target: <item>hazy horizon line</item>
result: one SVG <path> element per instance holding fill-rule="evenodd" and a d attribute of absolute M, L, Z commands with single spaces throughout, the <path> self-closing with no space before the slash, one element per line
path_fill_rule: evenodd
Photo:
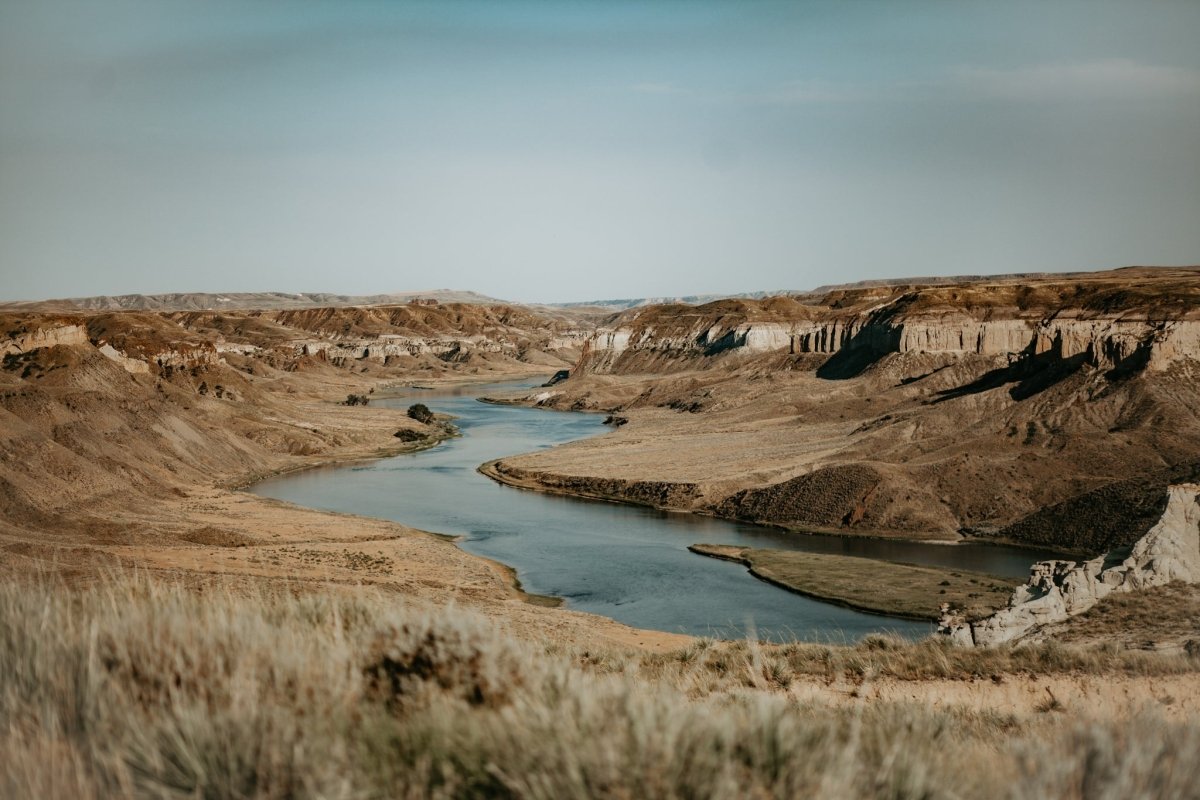
<path fill-rule="evenodd" d="M 240 297 L 265 294 L 304 297 L 323 295 L 345 298 L 362 298 L 396 296 L 417 297 L 442 293 L 472 294 L 487 299 L 514 305 L 579 305 L 695 298 L 719 298 L 749 295 L 803 294 L 841 286 L 870 285 L 998 279 L 1015 279 L 1023 277 L 1084 275 L 1138 269 L 1166 270 L 1177 269 L 1200 269 L 1200 260 L 1191 263 L 1169 264 L 1135 264 L 1087 269 L 1040 270 L 1024 272 L 930 274 L 867 278 L 823 283 L 810 287 L 777 287 L 769 289 L 747 289 L 735 291 L 695 291 L 551 300 L 528 300 L 496 296 L 470 288 L 443 287 L 424 289 L 399 289 L 387 291 L 353 292 L 323 290 L 299 291 L 272 289 L 230 291 L 210 290 L 139 291 L 35 298 L 0 298 L 0 306 L 79 301 L 100 298 L 128 298 L 141 297 L 154 298 L 193 295 Z"/>

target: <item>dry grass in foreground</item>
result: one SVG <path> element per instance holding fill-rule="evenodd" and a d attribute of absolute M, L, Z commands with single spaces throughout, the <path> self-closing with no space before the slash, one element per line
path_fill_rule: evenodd
<path fill-rule="evenodd" d="M 405 609 L 394 595 L 251 593 L 119 577 L 85 589 L 11 583 L 0 585 L 0 796 L 84 799 L 105 796 L 266 798 L 474 797 L 569 798 L 890 797 L 1191 797 L 1200 781 L 1200 720 L 1170 723 L 1152 715 L 1101 723 L 1049 713 L 1026 718 L 965 711 L 935 711 L 910 703 L 852 701 L 838 707 L 807 702 L 787 691 L 758 647 L 704 642 L 668 658 L 573 653 L 516 641 L 470 614 Z M 799 645 L 771 651 L 798 674 L 816 673 L 838 658 L 870 672 L 883 664 L 940 660 L 942 670 L 954 660 L 933 645 L 910 646 L 879 638 L 858 647 L 830 648 Z M 1060 648 L 1056 657 L 991 654 L 1001 660 L 1128 669 L 1132 663 L 1115 654 L 1069 656 Z M 1167 671 L 1192 668 L 1186 660 L 1157 661 Z M 990 655 L 975 653 L 975 669 Z"/>

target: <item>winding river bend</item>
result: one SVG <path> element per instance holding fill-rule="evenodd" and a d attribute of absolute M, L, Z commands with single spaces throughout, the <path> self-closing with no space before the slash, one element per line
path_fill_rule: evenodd
<path fill-rule="evenodd" d="M 418 400 L 438 412 L 453 414 L 463 435 L 424 452 L 396 456 L 367 464 L 321 468 L 269 479 L 250 488 L 251 492 L 309 507 L 389 519 L 420 529 L 462 536 L 465 550 L 514 566 L 525 590 L 563 598 L 569 608 L 605 615 L 635 627 L 734 638 L 753 630 L 760 638 L 842 642 L 883 630 L 915 638 L 931 631 L 931 624 L 865 614 L 805 597 L 758 581 L 741 565 L 691 554 L 685 547 L 699 542 L 855 555 L 1020 576 L 1045 553 L 1019 548 L 975 544 L 954 546 L 831 536 L 790 534 L 769 528 L 685 514 L 545 494 L 502 486 L 476 472 L 477 466 L 489 460 L 544 448 L 604 432 L 599 415 L 555 412 L 477 402 L 477 397 L 533 386 L 527 381 L 425 390 L 400 390 L 376 403 L 401 409 Z"/>

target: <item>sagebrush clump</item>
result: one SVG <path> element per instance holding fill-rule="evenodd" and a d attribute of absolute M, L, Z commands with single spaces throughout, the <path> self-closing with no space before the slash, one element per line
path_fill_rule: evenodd
<path fill-rule="evenodd" d="M 407 416 L 423 424 L 428 424 L 434 420 L 434 416 L 431 410 L 425 404 L 417 403 L 410 406 L 407 411 Z"/>

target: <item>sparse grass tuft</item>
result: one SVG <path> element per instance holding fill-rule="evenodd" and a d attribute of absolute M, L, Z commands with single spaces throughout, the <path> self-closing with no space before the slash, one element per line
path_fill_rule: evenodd
<path fill-rule="evenodd" d="M 473 705 L 502 706 L 536 669 L 537 663 L 516 648 L 511 640 L 497 637 L 494 631 L 469 615 L 451 627 L 433 616 L 415 616 L 398 623 L 388 623 L 375 633 L 369 645 L 363 669 L 370 692 L 391 705 L 409 697 L 418 696 L 428 687 L 434 687 Z"/>

